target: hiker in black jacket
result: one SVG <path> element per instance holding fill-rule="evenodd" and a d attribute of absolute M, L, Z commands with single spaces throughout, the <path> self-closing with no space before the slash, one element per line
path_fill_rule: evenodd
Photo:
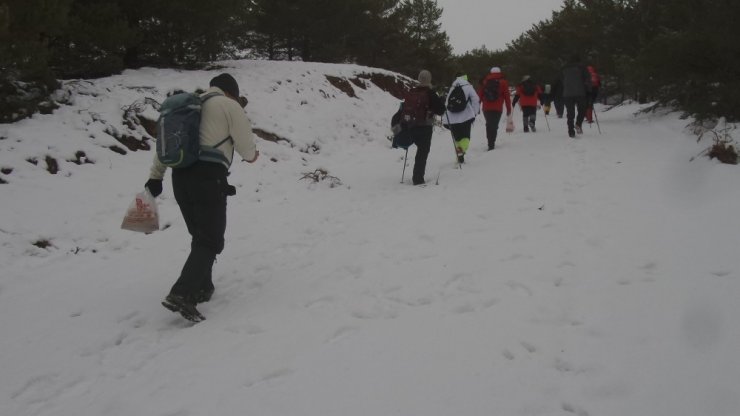
<path fill-rule="evenodd" d="M 424 175 L 428 155 L 431 147 L 434 119 L 435 115 L 442 115 L 445 111 L 445 104 L 432 88 L 431 80 L 433 75 L 427 70 L 422 70 L 418 76 L 418 85 L 411 89 L 407 95 L 401 111 L 404 112 L 410 111 L 414 112 L 411 108 L 413 104 L 410 98 L 418 93 L 426 93 L 426 99 L 421 110 L 425 115 L 419 120 L 414 122 L 407 126 L 411 142 L 417 146 L 413 171 L 412 180 L 414 185 L 420 185 L 425 183 Z"/>
<path fill-rule="evenodd" d="M 562 69 L 563 99 L 566 109 L 566 114 L 569 137 L 574 138 L 577 133 L 582 135 L 582 124 L 585 117 L 585 113 L 588 105 L 587 96 L 591 91 L 591 77 L 588 71 L 581 61 L 579 55 L 573 55 L 569 63 Z M 575 114 L 577 109 L 577 115 Z"/>

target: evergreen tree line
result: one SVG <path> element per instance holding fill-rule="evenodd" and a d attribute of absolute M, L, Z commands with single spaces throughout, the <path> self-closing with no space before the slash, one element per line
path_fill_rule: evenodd
<path fill-rule="evenodd" d="M 350 62 L 390 69 L 409 74 L 418 73 L 419 68 L 437 69 L 447 64 L 452 53 L 447 36 L 438 22 L 442 12 L 435 1 L 426 0 L 21 0 L 1 0 L 0 5 L 0 71 L 13 71 L 19 79 L 52 81 L 57 78 L 99 77 L 142 66 L 167 67 L 195 67 L 209 61 L 247 56 L 279 60 L 297 60 L 337 63 Z"/>
<path fill-rule="evenodd" d="M 584 64 L 593 64 L 603 77 L 602 100 L 610 97 L 615 101 L 634 99 L 641 102 L 655 101 L 681 109 L 701 119 L 722 116 L 735 121 L 740 119 L 740 28 L 734 20 L 740 13 L 740 2 L 728 0 L 565 0 L 561 9 L 553 13 L 551 18 L 535 25 L 510 43 L 505 50 L 492 52 L 482 47 L 457 58 L 458 65 L 480 75 L 486 72 L 493 61 L 503 67 L 511 80 L 518 82 L 525 73 L 544 83 L 552 82 L 568 59 L 575 54 L 579 54 Z"/>
<path fill-rule="evenodd" d="M 341 63 L 348 62 L 394 70 L 413 77 L 423 68 L 431 70 L 436 84 L 447 84 L 456 70 L 468 73 L 475 83 L 493 65 L 502 67 L 511 81 L 517 82 L 525 73 L 546 84 L 553 81 L 568 58 L 577 53 L 603 75 L 603 98 L 653 100 L 679 107 L 702 118 L 720 115 L 740 120 L 740 26 L 733 22 L 740 13 L 740 2 L 733 0 L 564 0 L 562 8 L 512 41 L 505 50 L 477 49 L 455 57 L 439 21 L 442 10 L 434 0 L 0 0 L 0 81 L 11 79 L 46 82 L 51 88 L 57 78 L 99 77 L 142 66 L 169 67 L 194 67 L 218 59 L 249 57 Z"/>

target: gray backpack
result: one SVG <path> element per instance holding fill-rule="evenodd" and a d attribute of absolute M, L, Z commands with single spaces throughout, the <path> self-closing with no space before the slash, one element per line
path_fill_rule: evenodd
<path fill-rule="evenodd" d="M 157 136 L 156 150 L 159 161 L 164 165 L 173 168 L 182 168 L 190 166 L 199 160 L 209 160 L 222 161 L 227 159 L 216 148 L 232 137 L 228 137 L 214 146 L 207 149 L 202 148 L 200 144 L 200 124 L 202 104 L 220 93 L 209 93 L 202 97 L 194 93 L 181 92 L 168 97 L 162 104 L 160 110 L 160 116 L 157 122 Z"/>

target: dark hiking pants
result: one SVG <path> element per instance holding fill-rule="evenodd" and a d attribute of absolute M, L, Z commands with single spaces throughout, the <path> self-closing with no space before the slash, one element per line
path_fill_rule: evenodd
<path fill-rule="evenodd" d="M 564 101 L 566 109 L 567 124 L 569 133 L 574 132 L 574 118 L 575 120 L 575 125 L 581 126 L 585 117 L 585 113 L 587 106 L 587 99 L 584 95 L 579 97 L 565 97 Z"/>
<path fill-rule="evenodd" d="M 184 265 L 180 276 L 172 288 L 171 293 L 186 297 L 193 296 L 201 290 L 213 289 L 212 274 L 212 267 L 216 257 L 224 249 L 224 237 L 226 225 L 227 169 L 219 164 L 200 161 L 189 167 L 173 169 L 172 178 L 174 194 L 186 224 L 188 231 L 192 237 L 190 253 Z"/>
<path fill-rule="evenodd" d="M 474 119 L 471 119 L 464 122 L 450 125 L 449 127 L 454 140 L 458 141 L 462 139 L 466 138 L 470 139 L 472 126 Z"/>
<path fill-rule="evenodd" d="M 535 128 L 537 107 L 535 106 L 522 106 L 521 108 L 523 116 L 523 126 L 525 132 L 530 128 Z"/>
<path fill-rule="evenodd" d="M 415 185 L 424 183 L 425 168 L 430 150 L 433 131 L 433 126 L 419 126 L 412 128 L 410 133 L 413 138 L 413 142 L 417 148 L 413 170 L 412 180 Z"/>
<path fill-rule="evenodd" d="M 483 111 L 486 122 L 486 135 L 489 149 L 494 147 L 497 136 L 498 128 L 502 115 L 502 111 Z"/>

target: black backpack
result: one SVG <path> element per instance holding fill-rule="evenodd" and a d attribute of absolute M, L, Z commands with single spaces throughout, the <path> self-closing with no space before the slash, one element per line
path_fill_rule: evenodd
<path fill-rule="evenodd" d="M 412 89 L 405 95 L 402 110 L 402 115 L 401 122 L 406 128 L 423 125 L 426 123 L 428 115 L 430 102 L 428 89 L 421 87 L 417 87 Z"/>
<path fill-rule="evenodd" d="M 523 95 L 527 96 L 531 96 L 535 95 L 536 89 L 535 83 L 530 80 L 527 80 L 522 83 L 522 89 Z"/>
<path fill-rule="evenodd" d="M 447 110 L 452 113 L 458 113 L 463 111 L 467 108 L 468 104 L 468 100 L 462 85 L 458 85 L 453 88 L 448 98 L 447 105 Z"/>
<path fill-rule="evenodd" d="M 493 78 L 486 81 L 483 91 L 484 98 L 488 101 L 496 101 L 499 97 L 500 83 L 498 79 Z"/>

